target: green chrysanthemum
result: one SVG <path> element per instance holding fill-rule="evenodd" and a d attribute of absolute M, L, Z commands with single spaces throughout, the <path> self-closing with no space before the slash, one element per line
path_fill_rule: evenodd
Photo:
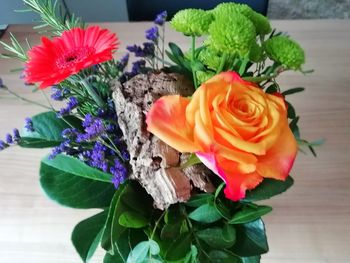
<path fill-rule="evenodd" d="M 209 26 L 213 20 L 213 17 L 211 13 L 200 9 L 185 9 L 176 13 L 170 23 L 175 30 L 182 33 L 186 35 L 199 36 L 206 34 L 208 31 Z"/>
<path fill-rule="evenodd" d="M 199 84 L 206 82 L 208 80 L 214 76 L 216 74 L 213 72 L 201 71 L 197 71 L 196 74 L 197 79 Z"/>
<path fill-rule="evenodd" d="M 251 49 L 249 55 L 249 59 L 253 62 L 259 62 L 263 60 L 263 51 L 262 47 L 261 47 L 255 42 L 254 42 L 251 47 Z"/>
<path fill-rule="evenodd" d="M 255 28 L 252 22 L 247 18 L 243 15 L 237 13 L 235 16 L 224 16 L 216 18 L 214 22 L 210 25 L 209 29 L 210 37 L 210 44 L 215 50 L 220 52 L 232 54 L 237 53 L 242 56 L 246 55 L 249 51 L 252 45 L 255 40 L 256 34 Z"/>
<path fill-rule="evenodd" d="M 300 46 L 299 44 L 285 36 L 277 36 L 268 40 L 264 43 L 264 47 L 269 58 L 275 61 L 280 63 L 286 67 L 292 69 L 300 69 L 302 64 L 304 64 L 305 60 L 304 50 Z"/>
<path fill-rule="evenodd" d="M 201 62 L 209 68 L 215 70 L 219 67 L 221 60 L 221 58 L 219 54 L 210 48 L 208 47 L 206 47 L 199 53 L 198 58 Z"/>
<path fill-rule="evenodd" d="M 227 3 L 224 3 L 220 4 L 212 10 L 212 12 L 215 18 L 225 17 L 229 16 L 233 16 L 237 14 L 241 14 L 245 16 L 252 21 L 256 29 L 256 33 L 259 34 L 263 34 L 261 35 L 267 34 L 271 32 L 271 26 L 269 20 L 264 16 L 256 12 L 247 5 L 243 4 Z"/>

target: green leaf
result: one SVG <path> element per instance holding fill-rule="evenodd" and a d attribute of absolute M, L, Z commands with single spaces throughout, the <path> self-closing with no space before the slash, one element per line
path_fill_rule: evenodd
<path fill-rule="evenodd" d="M 231 253 L 223 251 L 218 250 L 217 250 L 210 251 L 209 256 L 209 257 L 212 263 L 241 263 L 240 259 L 236 256 Z"/>
<path fill-rule="evenodd" d="M 64 140 L 61 134 L 63 130 L 70 127 L 64 120 L 57 118 L 56 112 L 51 111 L 47 112 L 41 113 L 32 117 L 33 127 L 35 131 L 34 132 L 30 132 L 25 129 L 21 132 L 21 139 L 18 144 L 22 147 L 29 148 L 41 148 L 57 146 Z"/>
<path fill-rule="evenodd" d="M 202 240 L 210 246 L 210 247 L 218 249 L 225 248 L 229 248 L 233 246 L 235 241 L 235 230 L 232 227 L 231 231 L 233 229 L 233 232 L 228 236 L 231 240 L 227 241 L 223 238 L 224 232 L 223 234 L 223 229 L 218 227 L 212 227 L 214 228 L 209 228 L 202 230 L 199 231 L 195 233 L 198 238 Z"/>
<path fill-rule="evenodd" d="M 104 259 L 103 258 L 103 263 L 125 263 L 125 260 L 120 257 L 121 256 L 116 255 L 112 255 L 108 253 L 106 253 Z"/>
<path fill-rule="evenodd" d="M 287 101 L 285 101 L 287 105 L 287 114 L 288 118 L 293 119 L 297 118 L 296 117 L 296 113 L 294 107 Z"/>
<path fill-rule="evenodd" d="M 119 224 L 127 228 L 141 228 L 147 226 L 149 222 L 148 221 L 145 217 L 136 212 L 130 211 L 126 211 L 121 214 L 119 218 Z"/>
<path fill-rule="evenodd" d="M 163 242 L 159 244 L 161 247 L 161 252 L 159 253 L 163 254 L 163 258 L 170 261 L 174 261 L 179 260 L 183 258 L 190 252 L 191 248 L 192 234 L 189 232 L 182 234 L 170 242 Z"/>
<path fill-rule="evenodd" d="M 100 242 L 103 230 L 106 222 L 108 212 L 107 210 L 100 213 L 82 221 L 76 225 L 72 233 L 72 237 L 71 237 L 73 244 L 83 261 L 86 262 L 90 259 L 96 250 Z"/>
<path fill-rule="evenodd" d="M 178 58 L 178 57 L 183 58 L 184 56 L 184 55 L 179 46 L 172 42 L 168 42 L 170 43 L 168 44 L 171 51 L 174 56 Z"/>
<path fill-rule="evenodd" d="M 222 218 L 220 214 L 217 210 L 213 204 L 205 204 L 199 207 L 189 214 L 189 218 L 195 221 L 197 221 L 203 223 L 212 223 L 217 221 Z"/>
<path fill-rule="evenodd" d="M 271 94 L 279 91 L 278 86 L 275 84 L 270 85 L 268 88 L 267 88 L 265 92 Z"/>
<path fill-rule="evenodd" d="M 113 184 L 83 178 L 48 165 L 42 162 L 40 169 L 40 182 L 42 187 L 48 196 L 53 200 L 63 205 L 75 208 L 103 208 L 108 207 L 115 191 Z"/>
<path fill-rule="evenodd" d="M 299 116 L 297 116 L 290 122 L 289 126 L 291 130 L 296 138 L 300 138 L 300 133 L 299 128 L 297 124 L 299 120 Z"/>
<path fill-rule="evenodd" d="M 205 204 L 212 203 L 214 199 L 213 195 L 212 194 L 204 193 L 200 193 L 202 194 L 197 194 L 192 196 L 185 204 L 186 205 L 190 207 L 194 207 L 196 208 L 200 206 Z"/>
<path fill-rule="evenodd" d="M 230 250 L 239 256 L 244 257 L 258 256 L 259 255 L 268 252 L 268 246 L 265 232 L 265 228 L 262 220 L 261 219 L 241 225 L 237 225 L 236 230 L 237 232 L 235 245 Z"/>
<path fill-rule="evenodd" d="M 283 92 L 282 91 L 282 95 L 286 96 L 289 95 L 296 93 L 301 92 L 305 90 L 305 88 L 301 87 L 297 87 L 295 88 L 294 88 L 287 90 Z"/>
<path fill-rule="evenodd" d="M 234 214 L 233 218 L 227 223 L 232 224 L 242 224 L 257 220 L 258 219 L 264 215 L 272 211 L 272 208 L 268 206 L 259 206 L 245 205 L 241 210 Z"/>
<path fill-rule="evenodd" d="M 141 262 L 147 259 L 150 248 L 150 244 L 149 241 L 144 241 L 142 242 L 141 242 L 132 250 L 128 256 L 126 263 L 132 263 Z"/>
<path fill-rule="evenodd" d="M 268 199 L 276 195 L 280 194 L 284 192 L 292 186 L 294 182 L 293 178 L 290 176 L 288 176 L 285 181 L 270 179 L 267 178 L 263 180 L 263 182 L 254 189 L 246 192 L 246 196 L 244 200 L 247 201 L 258 201 Z"/>
<path fill-rule="evenodd" d="M 111 183 L 112 175 L 91 167 L 86 164 L 78 159 L 67 155 L 59 154 L 55 158 L 51 160 L 47 157 L 42 160 L 42 163 L 57 169 L 63 172 L 69 173 L 73 175 L 99 181 Z"/>
<path fill-rule="evenodd" d="M 198 164 L 202 163 L 200 159 L 195 155 L 197 154 L 192 153 L 187 160 L 181 167 L 182 169 Z"/>

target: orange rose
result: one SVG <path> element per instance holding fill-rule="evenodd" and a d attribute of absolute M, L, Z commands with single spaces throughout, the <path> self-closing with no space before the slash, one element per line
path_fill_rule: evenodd
<path fill-rule="evenodd" d="M 154 103 L 147 116 L 148 130 L 172 147 L 181 152 L 194 152 L 204 164 L 224 180 L 226 184 L 225 193 L 226 197 L 235 201 L 245 198 L 245 191 L 256 187 L 265 178 L 284 180 L 288 175 L 295 159 L 297 151 L 297 144 L 288 124 L 286 108 L 283 98 L 266 93 L 254 84 L 243 80 L 234 72 L 225 72 L 215 76 L 200 86 L 193 95 L 192 99 L 182 97 L 177 95 L 162 97 Z"/>

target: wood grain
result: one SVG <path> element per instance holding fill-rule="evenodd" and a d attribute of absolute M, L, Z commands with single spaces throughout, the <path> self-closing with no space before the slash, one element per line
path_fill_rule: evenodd
<path fill-rule="evenodd" d="M 310 155 L 299 154 L 292 173 L 296 181 L 295 186 L 282 196 L 263 202 L 273 206 L 274 211 L 266 217 L 266 223 L 271 253 L 263 256 L 263 263 L 330 263 L 344 263 L 350 260 L 350 91 L 350 20 L 310 20 L 306 21 L 273 21 L 274 26 L 283 31 L 287 31 L 302 44 L 306 51 L 307 57 L 306 69 L 315 69 L 315 73 L 307 76 L 297 73 L 287 73 L 279 78 L 283 89 L 300 86 L 306 87 L 306 92 L 289 97 L 301 117 L 300 124 L 303 137 L 310 139 L 326 138 L 326 144 L 317 150 L 318 158 L 314 158 Z M 61 262 L 81 262 L 70 241 L 70 234 L 74 224 L 97 211 L 74 210 L 62 207 L 48 200 L 40 188 L 38 180 L 38 164 L 46 150 L 25 150 L 14 147 L 0 153 L 0 262 L 56 263 Z M 15 99 L 0 90 L 0 134 L 4 135 L 14 127 L 22 127 L 24 118 L 41 111 L 42 109 Z M 116 55 L 121 57 L 127 44 L 142 43 L 144 31 L 151 24 L 147 23 L 110 23 L 102 25 L 118 33 L 121 43 L 120 51 Z M 21 94 L 45 103 L 41 93 L 33 94 L 30 88 L 24 86 L 16 73 L 9 73 L 10 69 L 20 67 L 20 62 L 0 60 L 0 76 L 9 87 Z M 17 26 L 9 28 L 23 41 L 27 37 L 34 45 L 40 39 L 28 26 Z M 184 37 L 167 29 L 167 41 L 177 41 L 182 47 L 189 47 Z M 99 250 L 91 262 L 102 262 L 103 251 Z M 6 34 L 2 40 L 9 39 Z"/>

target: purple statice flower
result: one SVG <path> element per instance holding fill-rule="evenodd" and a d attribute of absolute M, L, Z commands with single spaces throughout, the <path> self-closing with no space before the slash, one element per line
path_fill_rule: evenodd
<path fill-rule="evenodd" d="M 32 118 L 27 118 L 29 117 L 25 118 L 25 126 L 24 126 L 27 131 L 30 132 L 34 132 L 33 123 L 31 119 Z"/>
<path fill-rule="evenodd" d="M 112 181 L 116 189 L 119 185 L 124 182 L 127 177 L 128 172 L 126 168 L 121 163 L 118 159 L 116 159 L 114 160 L 114 164 L 111 168 L 110 166 L 110 172 L 113 176 Z"/>
<path fill-rule="evenodd" d="M 60 109 L 59 113 L 58 114 L 59 117 L 61 117 L 69 114 L 73 109 L 77 107 L 79 103 L 76 97 L 70 97 L 66 106 L 66 107 Z"/>
<path fill-rule="evenodd" d="M 105 158 L 105 152 L 107 151 L 107 147 L 102 144 L 103 143 L 97 142 L 96 142 L 91 152 L 90 159 L 88 163 L 90 166 L 98 168 L 105 172 L 109 171 L 108 170 L 108 162 Z"/>
<path fill-rule="evenodd" d="M 133 62 L 133 63 L 131 74 L 135 76 L 136 75 L 142 72 L 142 71 L 145 67 L 146 63 L 145 60 L 139 60 L 135 62 Z"/>
<path fill-rule="evenodd" d="M 93 116 L 90 114 L 86 114 L 83 123 L 82 121 L 82 126 L 85 128 L 90 126 L 92 124 L 93 120 Z"/>
<path fill-rule="evenodd" d="M 125 48 L 129 51 L 129 52 L 134 53 L 135 56 L 138 57 L 144 57 L 145 55 L 143 51 L 142 47 L 139 46 L 135 44 L 134 45 L 130 45 Z"/>
<path fill-rule="evenodd" d="M 74 128 L 67 128 L 63 130 L 61 134 L 63 138 L 68 139 L 73 139 L 77 136 L 78 132 L 78 130 Z"/>
<path fill-rule="evenodd" d="M 0 140 L 0 151 L 3 150 L 9 146 L 2 140 Z"/>
<path fill-rule="evenodd" d="M 155 46 L 153 42 L 147 42 L 143 43 L 143 52 L 145 57 L 154 57 L 155 53 Z"/>
<path fill-rule="evenodd" d="M 56 101 L 62 101 L 64 98 L 63 90 L 60 89 L 55 86 L 53 86 L 51 90 L 52 91 L 51 98 Z"/>
<path fill-rule="evenodd" d="M 57 155 L 62 153 L 61 147 L 59 146 L 57 146 L 53 148 L 48 158 L 50 159 L 48 160 L 53 160 Z"/>
<path fill-rule="evenodd" d="M 117 66 L 120 71 L 123 71 L 126 67 L 128 63 L 129 59 L 129 53 L 128 53 L 122 57 L 119 62 Z"/>
<path fill-rule="evenodd" d="M 167 18 L 167 11 L 164 11 L 162 12 L 157 15 L 155 20 L 154 21 L 155 24 L 162 26 L 165 22 Z"/>
<path fill-rule="evenodd" d="M 149 41 L 157 42 L 159 35 L 158 28 L 159 27 L 155 26 L 145 31 L 146 35 L 145 34 L 146 39 L 151 40 Z"/>
<path fill-rule="evenodd" d="M 12 135 L 8 133 L 7 135 L 6 133 L 5 139 L 7 144 L 12 144 L 13 143 L 13 139 Z"/>
<path fill-rule="evenodd" d="M 13 139 L 16 143 L 17 142 L 20 140 L 20 134 L 18 129 L 16 128 L 14 128 L 13 131 Z"/>
<path fill-rule="evenodd" d="M 58 154 L 65 153 L 70 154 L 72 149 L 74 149 L 71 146 L 71 141 L 69 140 L 65 140 L 67 141 L 63 141 L 60 145 L 53 148 L 50 155 L 49 154 L 49 159 L 51 160 L 55 158 Z"/>

